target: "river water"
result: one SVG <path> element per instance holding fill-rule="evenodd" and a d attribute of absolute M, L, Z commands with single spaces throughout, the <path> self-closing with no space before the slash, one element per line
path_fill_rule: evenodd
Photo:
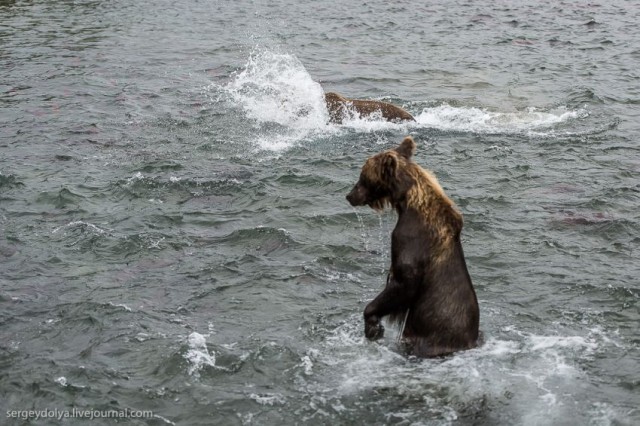
<path fill-rule="evenodd" d="M 0 423 L 28 424 L 7 414 L 10 410 L 152 410 L 152 419 L 129 418 L 124 424 L 226 425 L 353 424 L 434 425 L 628 425 L 640 423 L 640 264 L 639 260 L 640 135 L 640 4 L 626 1 L 493 2 L 321 1 L 16 1 L 0 0 L 0 419 Z M 351 208 L 345 199 L 366 157 L 396 145 L 408 134 L 418 142 L 417 162 L 433 171 L 464 215 L 463 246 L 480 305 L 485 346 L 438 360 L 407 359 L 396 347 L 393 328 L 376 344 L 363 339 L 362 309 L 384 285 L 395 213 Z M 391 124 L 372 118 L 330 125 L 322 101 L 323 90 L 400 104 L 417 118 L 414 124 Z M 35 424 L 87 424 L 77 419 L 31 421 Z M 114 424 L 113 419 L 98 419 L 94 424 Z"/>

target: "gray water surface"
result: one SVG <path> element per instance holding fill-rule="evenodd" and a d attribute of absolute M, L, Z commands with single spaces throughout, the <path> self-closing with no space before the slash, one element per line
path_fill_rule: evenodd
<path fill-rule="evenodd" d="M 630 425 L 640 423 L 639 253 L 640 133 L 640 6 L 635 2 L 393 2 L 193 1 L 182 2 L 0 1 L 0 424 L 88 424 L 86 419 L 6 419 L 9 410 L 152 410 L 154 418 L 119 420 L 125 424 L 228 425 L 351 424 L 437 425 Z M 363 339 L 362 309 L 384 285 L 395 213 L 351 208 L 344 198 L 367 157 L 397 144 L 408 134 L 419 143 L 415 161 L 432 170 L 464 215 L 463 245 L 480 304 L 485 346 L 440 360 L 410 360 L 397 349 L 392 327 L 378 344 Z M 330 126 L 322 101 L 323 90 L 399 104 L 416 116 L 416 124 L 389 124 L 372 117 Z M 98 419 L 91 424 L 114 424 L 114 419 Z"/>

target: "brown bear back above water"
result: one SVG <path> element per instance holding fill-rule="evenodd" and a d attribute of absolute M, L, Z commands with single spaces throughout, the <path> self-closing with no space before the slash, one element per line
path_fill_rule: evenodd
<path fill-rule="evenodd" d="M 325 101 L 331 122 L 341 124 L 344 118 L 349 116 L 349 114 L 355 112 L 360 116 L 370 116 L 375 113 L 380 112 L 383 118 L 388 121 L 415 121 L 413 116 L 401 108 L 387 102 L 372 100 L 367 100 L 349 99 L 333 92 L 329 92 L 325 94 Z"/>
<path fill-rule="evenodd" d="M 463 222 L 461 215 L 444 192 L 435 177 L 411 160 L 416 146 L 412 137 L 406 137 L 398 147 L 370 157 L 364 164 L 359 180 L 347 197 L 352 206 L 368 205 L 379 211 L 389 204 L 398 212 L 398 220 L 392 234 L 391 255 L 391 267 L 384 290 L 366 306 L 364 313 L 366 337 L 372 340 L 382 337 L 384 329 L 379 320 L 388 315 L 392 321 L 404 322 L 402 338 L 410 354 L 425 357 L 439 356 L 477 346 L 479 334 L 479 310 L 476 295 L 468 272 L 460 239 Z"/>

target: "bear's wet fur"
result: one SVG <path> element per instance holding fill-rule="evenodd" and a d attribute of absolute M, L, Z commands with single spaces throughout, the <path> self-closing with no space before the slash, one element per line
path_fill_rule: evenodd
<path fill-rule="evenodd" d="M 409 354 L 422 357 L 442 356 L 477 346 L 479 337 L 479 310 L 476 295 L 468 272 L 460 239 L 463 221 L 453 202 L 447 197 L 434 175 L 411 160 L 417 146 L 411 137 L 406 137 L 397 148 L 379 153 L 366 160 L 358 182 L 346 197 L 352 206 L 367 205 L 379 211 L 390 205 L 397 211 L 398 220 L 392 234 L 391 251 L 391 266 L 385 289 L 364 309 L 365 336 L 372 341 L 383 336 L 384 329 L 380 322 L 383 317 L 404 325 L 402 339 Z"/>
<path fill-rule="evenodd" d="M 333 92 L 329 92 L 325 94 L 325 101 L 331 122 L 339 124 L 354 111 L 361 117 L 370 116 L 378 111 L 385 120 L 394 122 L 405 121 L 415 121 L 414 117 L 409 113 L 401 108 L 387 102 L 372 100 L 366 100 L 350 99 Z"/>

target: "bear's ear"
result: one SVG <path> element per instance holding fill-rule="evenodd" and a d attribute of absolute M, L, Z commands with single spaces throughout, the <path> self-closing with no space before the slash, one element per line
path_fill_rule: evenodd
<path fill-rule="evenodd" d="M 416 148 L 416 144 L 411 136 L 407 136 L 400 144 L 395 150 L 401 155 L 408 159 L 412 157 L 415 152 Z"/>
<path fill-rule="evenodd" d="M 386 152 L 388 153 L 384 153 L 381 159 L 381 175 L 382 179 L 386 182 L 390 182 L 395 179 L 398 163 L 397 156 L 390 152 Z"/>

